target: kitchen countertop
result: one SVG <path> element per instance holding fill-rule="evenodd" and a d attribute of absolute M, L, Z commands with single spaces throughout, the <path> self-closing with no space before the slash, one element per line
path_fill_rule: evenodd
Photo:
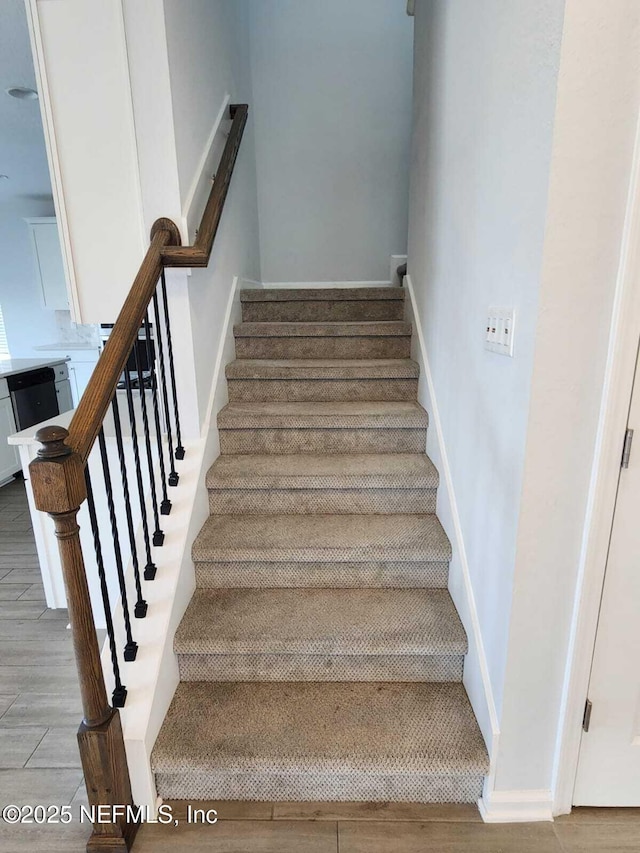
<path fill-rule="evenodd" d="M 4 378 L 24 372 L 45 367 L 51 367 L 68 361 L 67 357 L 55 357 L 46 359 L 26 359 L 28 358 L 0 360 L 0 378 Z"/>
<path fill-rule="evenodd" d="M 8 436 L 7 443 L 10 445 L 32 445 L 39 444 L 36 439 L 35 435 L 39 429 L 45 426 L 54 425 L 68 428 L 75 410 L 59 414 L 47 420 Z"/>
<path fill-rule="evenodd" d="M 56 342 L 37 346 L 33 349 L 40 351 L 62 351 L 66 352 L 77 351 L 96 351 L 100 349 L 100 343 L 80 342 Z"/>

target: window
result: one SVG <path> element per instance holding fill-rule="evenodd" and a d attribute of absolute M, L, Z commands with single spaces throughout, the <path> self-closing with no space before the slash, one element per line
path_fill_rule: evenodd
<path fill-rule="evenodd" d="M 3 315 L 2 312 L 2 308 L 0 305 L 0 359 L 4 358 L 8 358 L 10 354 L 9 352 Z"/>

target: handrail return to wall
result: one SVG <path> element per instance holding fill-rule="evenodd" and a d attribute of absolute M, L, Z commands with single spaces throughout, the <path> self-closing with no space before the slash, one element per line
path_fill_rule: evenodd
<path fill-rule="evenodd" d="M 126 807 L 112 812 L 110 822 L 95 822 L 87 850 L 129 851 L 139 824 L 125 808 L 133 804 L 119 711 L 126 701 L 126 689 L 120 680 L 118 653 L 98 522 L 88 461 L 97 440 L 100 454 L 126 637 L 124 660 L 134 660 L 138 650 L 133 636 L 116 513 L 116 504 L 103 423 L 112 412 L 120 471 L 114 480 L 121 481 L 136 591 L 134 618 L 144 618 L 147 611 L 142 582 L 152 582 L 156 572 L 149 545 L 162 546 L 163 538 L 158 519 L 172 510 L 166 487 L 179 483 L 174 461 L 184 457 L 181 436 L 165 275 L 166 267 L 207 267 L 216 235 L 248 115 L 247 104 L 230 106 L 231 128 L 193 246 L 182 246 L 178 228 L 170 219 L 158 218 L 151 229 L 151 242 L 115 324 L 67 430 L 58 426 L 41 427 L 36 437 L 42 446 L 29 469 L 36 508 L 50 515 L 54 523 L 64 577 L 83 711 L 78 740 L 90 806 Z M 108 701 L 77 519 L 78 511 L 87 500 L 116 688 Z M 130 489 L 117 394 L 123 375 L 136 475 Z M 145 553 L 138 555 L 131 491 L 138 492 Z M 147 468 L 152 511 L 148 514 L 142 468 Z M 144 441 L 139 441 L 135 399 L 138 391 Z M 146 351 L 149 388 L 145 388 L 145 363 L 139 351 L 140 331 Z M 168 442 L 162 440 L 162 419 Z M 140 578 L 141 556 L 146 562 Z M 150 523 L 156 526 L 150 537 Z"/>

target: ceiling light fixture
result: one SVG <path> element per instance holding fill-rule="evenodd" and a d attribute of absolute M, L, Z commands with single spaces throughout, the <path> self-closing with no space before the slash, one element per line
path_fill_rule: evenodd
<path fill-rule="evenodd" d="M 11 87 L 6 89 L 6 93 L 12 97 L 21 100 L 33 100 L 38 99 L 38 95 L 37 91 L 31 88 L 18 86 L 19 87 Z"/>

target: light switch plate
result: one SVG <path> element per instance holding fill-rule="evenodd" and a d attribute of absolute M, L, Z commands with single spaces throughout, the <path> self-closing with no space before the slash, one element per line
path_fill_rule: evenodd
<path fill-rule="evenodd" d="M 515 321 L 515 312 L 513 308 L 505 308 L 490 306 L 488 309 L 485 336 L 485 349 L 506 356 L 513 357 Z"/>

